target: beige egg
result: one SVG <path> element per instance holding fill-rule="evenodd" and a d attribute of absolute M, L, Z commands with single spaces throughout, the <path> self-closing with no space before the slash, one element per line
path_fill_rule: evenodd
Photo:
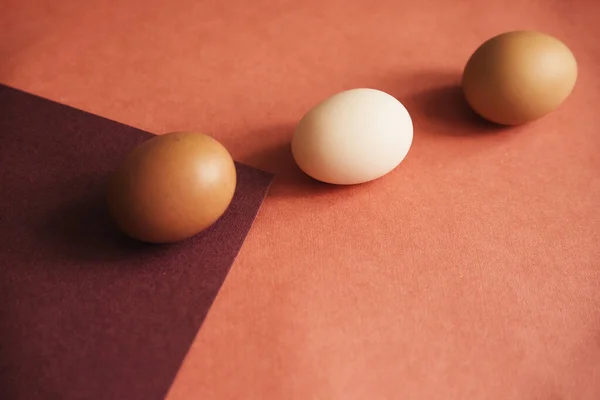
<path fill-rule="evenodd" d="M 312 108 L 300 121 L 294 133 L 291 144 L 293 156 L 298 166 L 308 175 L 319 181 L 341 185 L 360 184 L 380 178 L 395 169 L 405 158 L 412 144 L 413 136 L 413 125 L 410 115 L 402 103 L 389 94 L 379 90 L 364 88 L 358 88 L 336 94 Z"/>
<path fill-rule="evenodd" d="M 468 60 L 463 73 L 462 86 L 466 99 L 476 113 L 489 121 L 504 125 L 517 125 L 531 122 L 544 116 L 558 108 L 571 93 L 576 83 L 578 72 L 576 59 L 570 49 L 558 39 L 543 33 L 528 31 L 514 31 L 498 35 L 484 42 Z"/>

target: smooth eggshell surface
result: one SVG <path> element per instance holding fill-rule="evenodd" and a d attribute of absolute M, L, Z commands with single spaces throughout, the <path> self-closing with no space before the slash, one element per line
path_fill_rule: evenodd
<path fill-rule="evenodd" d="M 462 86 L 466 99 L 476 113 L 489 121 L 504 125 L 518 125 L 530 122 L 544 116 L 558 108 L 571 93 L 577 80 L 578 70 L 576 59 L 570 49 L 561 41 L 546 34 L 530 31 L 515 31 L 501 34 L 490 39 L 483 43 L 468 60 L 463 73 Z"/>
<path fill-rule="evenodd" d="M 314 107 L 301 119 L 294 133 L 291 144 L 293 156 L 300 169 L 313 178 L 327 183 L 343 185 L 358 184 L 374 180 L 385 175 L 397 167 L 406 156 L 411 146 L 413 137 L 413 126 L 411 118 L 405 107 L 395 97 L 376 89 L 360 88 L 345 91 L 334 95 Z"/>
<path fill-rule="evenodd" d="M 129 236 L 142 241 L 154 243 L 169 243 L 184 240 L 206 229 L 219 219 L 229 206 L 232 200 L 237 183 L 235 164 L 228 151 L 216 140 L 204 134 L 188 132 L 179 132 L 157 136 L 143 143 L 132 151 L 114 173 L 110 181 L 107 195 L 109 211 L 119 227 Z"/>

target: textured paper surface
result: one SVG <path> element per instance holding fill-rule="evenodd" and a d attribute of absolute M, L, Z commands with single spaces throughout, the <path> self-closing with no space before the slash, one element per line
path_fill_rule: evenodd
<path fill-rule="evenodd" d="M 594 400 L 600 399 L 600 152 L 600 45 L 600 2 L 591 0 L 322 0 L 126 1 L 9 0 L 0 17 L 1 80 L 99 114 L 156 132 L 195 128 L 215 135 L 241 160 L 277 173 L 268 197 L 171 390 L 171 400 L 306 399 L 350 400 L 379 399 Z M 379 181 L 360 187 L 336 190 L 307 180 L 294 167 L 288 145 L 294 125 L 310 107 L 333 93 L 355 87 L 375 87 L 399 97 L 415 121 L 415 142 L 402 166 Z M 571 97 L 554 114 L 523 128 L 497 132 L 474 120 L 455 89 L 462 69 L 473 49 L 489 37 L 511 29 L 537 29 L 559 37 L 574 51 L 579 63 L 579 81 Z"/>
<path fill-rule="evenodd" d="M 163 399 L 193 339 L 229 270 L 256 215 L 271 179 L 269 174 L 238 164 L 238 185 L 233 202 L 224 216 L 207 231 L 181 244 L 166 246 L 143 245 L 126 238 L 115 229 L 106 211 L 104 193 L 107 175 L 125 154 L 151 134 L 0 85 L 0 305 L 0 398 L 8 400 Z"/>

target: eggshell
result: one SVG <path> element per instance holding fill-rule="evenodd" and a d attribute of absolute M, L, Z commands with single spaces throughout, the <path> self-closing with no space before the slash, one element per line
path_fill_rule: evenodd
<path fill-rule="evenodd" d="M 531 122 L 544 116 L 558 108 L 572 92 L 577 79 L 577 62 L 571 50 L 561 41 L 546 34 L 530 31 L 514 31 L 501 34 L 486 41 L 475 51 L 468 61 L 463 72 L 462 87 L 467 101 L 476 113 L 488 120 L 503 125 L 517 125 Z"/>
<path fill-rule="evenodd" d="M 411 118 L 407 110 L 396 98 L 382 91 L 366 88 L 358 88 L 336 94 L 312 108 L 300 121 L 295 130 L 291 144 L 293 156 L 298 166 L 307 174 L 317 180 L 332 184 L 347 185 L 364 183 L 382 177 L 397 167 L 406 156 L 411 146 L 413 137 L 413 126 Z"/>
<path fill-rule="evenodd" d="M 110 180 L 107 196 L 109 210 L 117 225 L 129 236 L 142 241 L 154 243 L 169 243 L 184 240 L 206 229 L 219 219 L 229 206 L 232 200 L 236 186 L 236 170 L 234 162 L 228 151 L 216 140 L 206 135 L 192 132 L 177 132 L 154 137 L 133 150 L 116 170 Z"/>

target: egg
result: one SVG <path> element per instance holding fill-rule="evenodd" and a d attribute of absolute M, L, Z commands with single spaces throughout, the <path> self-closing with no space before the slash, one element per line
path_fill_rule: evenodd
<path fill-rule="evenodd" d="M 119 228 L 128 235 L 137 240 L 153 243 L 173 243 L 189 238 L 201 232 L 216 222 L 228 208 L 233 198 L 237 181 L 235 164 L 230 154 L 221 143 L 207 135 L 193 132 L 175 132 L 157 136 L 146 141 L 130 152 L 116 169 L 110 179 L 107 192 L 107 202 L 110 213 Z"/>
<path fill-rule="evenodd" d="M 484 42 L 470 57 L 463 71 L 462 87 L 466 100 L 475 112 L 485 119 L 501 125 L 521 125 L 543 117 L 558 108 L 571 93 L 577 80 L 578 68 L 574 55 L 568 47 L 558 39 L 543 33 L 531 31 L 513 31 L 498 35 Z"/>
<path fill-rule="evenodd" d="M 413 138 L 413 126 L 411 117 L 403 104 L 391 95 L 379 90 L 367 88 L 358 88 L 337 93 L 321 102 L 308 111 L 300 120 L 293 134 L 291 145 L 293 157 L 299 168 L 314 179 L 330 184 L 345 185 L 360 184 L 380 178 L 395 169 L 405 158 L 411 146 Z"/>

